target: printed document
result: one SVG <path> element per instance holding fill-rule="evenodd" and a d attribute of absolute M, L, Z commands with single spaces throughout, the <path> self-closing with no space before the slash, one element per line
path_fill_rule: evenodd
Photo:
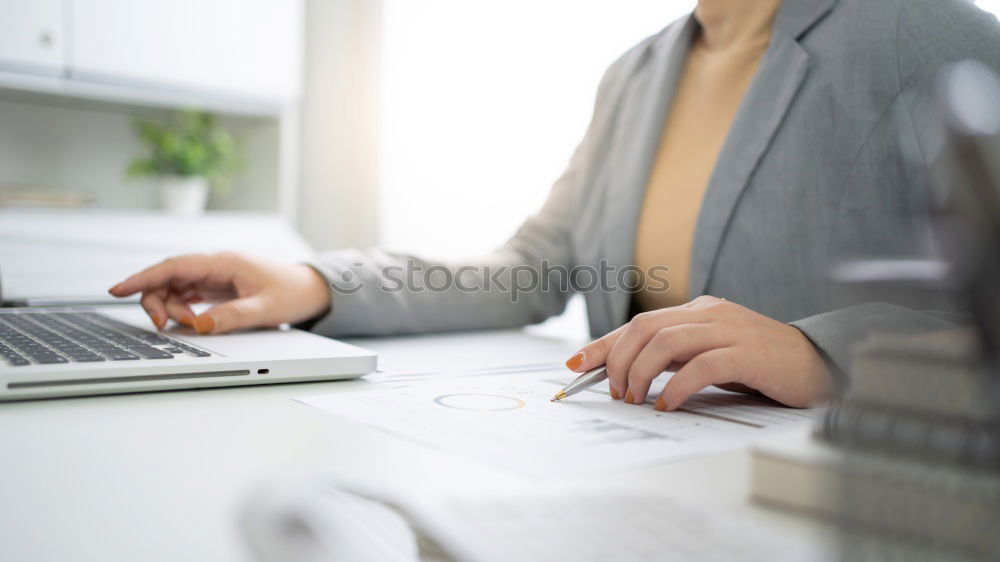
<path fill-rule="evenodd" d="M 668 375 L 660 377 L 644 405 L 633 405 L 608 398 L 607 382 L 553 404 L 549 399 L 573 377 L 563 369 L 545 372 L 509 373 L 427 380 L 406 386 L 299 398 L 301 402 L 331 413 L 368 424 L 397 435 L 537 477 L 612 471 L 745 447 L 768 432 L 810 424 L 817 411 L 785 408 L 763 397 L 748 396 L 711 388 L 694 395 L 678 412 L 658 412 L 652 406 Z"/>

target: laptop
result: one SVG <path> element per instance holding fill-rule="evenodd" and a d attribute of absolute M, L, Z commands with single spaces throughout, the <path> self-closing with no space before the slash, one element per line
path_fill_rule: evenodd
<path fill-rule="evenodd" d="M 257 330 L 225 335 L 198 336 L 189 328 L 178 327 L 158 332 L 141 308 L 134 304 L 100 307 L 46 307 L 0 308 L 0 400 L 11 400 L 149 391 L 357 378 L 376 369 L 376 354 L 358 347 L 296 329 Z"/>

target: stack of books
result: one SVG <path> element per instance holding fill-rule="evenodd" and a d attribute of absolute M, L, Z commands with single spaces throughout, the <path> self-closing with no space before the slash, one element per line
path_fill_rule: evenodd
<path fill-rule="evenodd" d="M 38 207 L 61 208 L 77 208 L 90 205 L 96 200 L 93 193 L 83 190 L 36 186 L 15 185 L 0 183 L 0 207 Z"/>
<path fill-rule="evenodd" d="M 819 428 L 812 435 L 800 435 L 761 445 L 754 450 L 752 492 L 755 500 L 835 517 L 844 531 L 843 558 L 854 560 L 899 558 L 909 560 L 996 560 L 1000 555 L 1000 534 L 994 529 L 1000 518 L 1000 379 L 985 366 L 974 331 L 958 330 L 914 335 L 874 335 L 857 348 L 849 390 L 829 408 Z"/>

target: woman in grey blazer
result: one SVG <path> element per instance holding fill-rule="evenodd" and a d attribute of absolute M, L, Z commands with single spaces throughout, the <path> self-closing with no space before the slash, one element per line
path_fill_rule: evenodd
<path fill-rule="evenodd" d="M 309 321 L 315 331 L 332 336 L 367 335 L 522 326 L 559 313 L 573 292 L 584 292 L 594 341 L 569 363 L 579 371 L 607 362 L 615 394 L 643 397 L 652 379 L 672 363 L 683 364 L 657 404 L 662 409 L 675 409 L 692 393 L 708 385 L 741 384 L 794 407 L 822 401 L 849 362 L 849 346 L 869 332 L 929 330 L 950 326 L 940 315 L 886 302 L 835 303 L 827 271 L 837 260 L 849 257 L 914 257 L 927 255 L 929 244 L 920 216 L 929 162 L 936 143 L 930 120 L 934 77 L 949 62 L 973 58 L 1000 69 L 1000 34 L 996 19 L 963 0 L 784 0 L 773 21 L 769 43 L 729 128 L 706 189 L 694 229 L 688 284 L 691 303 L 630 316 L 632 293 L 621 284 L 634 257 L 637 225 L 664 122 L 700 22 L 689 15 L 635 46 L 611 66 L 601 83 L 590 128 L 543 206 L 505 245 L 477 260 L 447 265 L 378 252 L 342 251 L 321 255 L 310 266 L 278 264 L 236 254 L 176 257 L 132 276 L 110 290 L 117 297 L 143 292 L 142 304 L 159 327 L 170 318 L 208 332 Z M 196 319 L 187 304 L 199 299 L 222 301 Z M 671 209 L 662 209 L 663 221 L 670 221 Z"/>

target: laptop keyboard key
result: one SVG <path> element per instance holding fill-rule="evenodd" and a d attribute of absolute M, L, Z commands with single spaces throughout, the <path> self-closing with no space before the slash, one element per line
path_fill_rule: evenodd
<path fill-rule="evenodd" d="M 71 362 L 90 362 L 171 359 L 175 354 L 210 358 L 212 354 L 153 332 L 148 331 L 93 312 L 67 311 L 0 312 L 0 365 L 22 366 L 33 364 L 55 364 Z"/>
<path fill-rule="evenodd" d="M 53 364 L 66 363 L 69 361 L 67 359 L 61 356 L 54 354 L 49 354 L 47 355 L 37 355 L 32 357 L 37 363 L 42 364 Z"/>
<path fill-rule="evenodd" d="M 0 357 L 1 357 L 13 366 L 20 366 L 29 365 L 30 361 L 18 353 L 8 346 L 0 343 Z"/>
<path fill-rule="evenodd" d="M 173 354 L 158 349 L 150 346 L 140 345 L 130 345 L 128 350 L 139 355 L 147 359 L 169 359 L 173 358 Z"/>

